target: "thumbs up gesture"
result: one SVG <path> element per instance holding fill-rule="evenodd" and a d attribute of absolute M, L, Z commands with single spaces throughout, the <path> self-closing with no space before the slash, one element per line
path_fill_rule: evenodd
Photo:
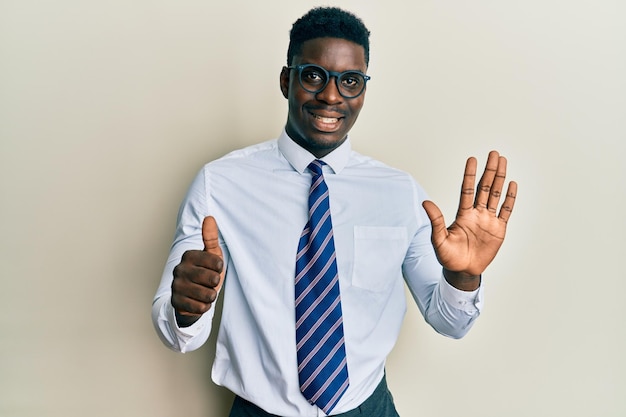
<path fill-rule="evenodd" d="M 201 315 L 209 310 L 217 295 L 223 283 L 224 273 L 223 255 L 218 240 L 218 228 L 215 220 L 211 215 L 204 219 L 202 227 L 202 236 L 204 244 L 204 250 L 189 250 L 184 253 L 180 263 L 173 269 L 172 296 L 171 301 L 176 313 L 176 319 L 179 327 L 187 327 L 199 319 Z"/>

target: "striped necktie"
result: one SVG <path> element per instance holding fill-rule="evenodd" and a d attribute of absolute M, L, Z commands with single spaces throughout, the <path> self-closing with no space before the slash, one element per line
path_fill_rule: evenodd
<path fill-rule="evenodd" d="M 309 197 L 309 220 L 305 226 L 299 241 L 296 265 L 295 292 L 297 358 L 300 387 L 303 394 L 311 404 L 315 404 L 327 414 L 333 409 L 349 385 L 344 338 L 339 283 L 330 210 L 328 189 L 323 176 L 322 169 L 323 161 L 315 160 L 308 167 L 313 174 Z"/>

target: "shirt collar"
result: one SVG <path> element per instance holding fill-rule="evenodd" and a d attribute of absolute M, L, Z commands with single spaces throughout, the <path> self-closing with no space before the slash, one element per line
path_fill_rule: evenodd
<path fill-rule="evenodd" d="M 303 148 L 290 138 L 284 128 L 278 140 L 278 148 L 287 160 L 297 172 L 304 173 L 310 163 L 317 158 L 307 150 Z M 320 159 L 326 163 L 331 168 L 335 174 L 339 174 L 344 169 L 348 162 L 351 152 L 350 138 L 348 137 L 339 147 Z"/>

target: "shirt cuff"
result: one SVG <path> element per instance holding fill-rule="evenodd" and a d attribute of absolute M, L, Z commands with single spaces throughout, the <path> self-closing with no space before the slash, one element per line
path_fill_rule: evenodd
<path fill-rule="evenodd" d="M 482 310 L 483 304 L 483 287 L 481 286 L 477 289 L 473 291 L 466 291 L 460 290 L 449 284 L 442 274 L 440 286 L 440 293 L 444 301 L 448 304 L 471 315 L 478 313 Z"/>
<path fill-rule="evenodd" d="M 188 343 L 196 336 L 200 334 L 206 325 L 205 315 L 201 316 L 195 323 L 187 327 L 179 327 L 176 320 L 175 311 L 171 303 L 166 303 L 164 306 L 165 314 L 167 317 L 168 322 L 172 324 L 172 330 L 174 331 L 179 347 L 181 353 L 186 353 Z"/>
<path fill-rule="evenodd" d="M 165 295 L 156 300 L 152 307 L 152 316 L 155 327 L 160 338 L 166 346 L 175 351 L 183 353 L 196 349 L 203 343 L 211 328 L 212 311 L 204 314 L 191 326 L 180 328 L 176 321 L 175 312 L 169 297 Z"/>

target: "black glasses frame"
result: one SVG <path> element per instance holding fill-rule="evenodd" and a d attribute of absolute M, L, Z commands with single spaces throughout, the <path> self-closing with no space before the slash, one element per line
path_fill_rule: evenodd
<path fill-rule="evenodd" d="M 367 82 L 372 78 L 358 70 L 350 70 L 342 72 L 330 71 L 320 65 L 314 64 L 303 64 L 299 65 L 286 67 L 287 69 L 292 70 L 294 69 L 298 71 L 298 79 L 301 86 L 305 91 L 316 94 L 324 90 L 327 86 L 332 76 L 335 77 L 335 83 L 338 91 L 341 96 L 347 99 L 358 98 L 365 90 Z M 348 96 L 343 93 L 339 83 L 340 78 L 347 74 L 356 74 L 362 77 L 364 81 L 363 86 L 360 92 L 354 96 Z M 320 88 L 313 90 L 306 88 L 302 80 L 302 71 L 307 68 L 319 68 L 326 76 L 326 80 Z"/>

